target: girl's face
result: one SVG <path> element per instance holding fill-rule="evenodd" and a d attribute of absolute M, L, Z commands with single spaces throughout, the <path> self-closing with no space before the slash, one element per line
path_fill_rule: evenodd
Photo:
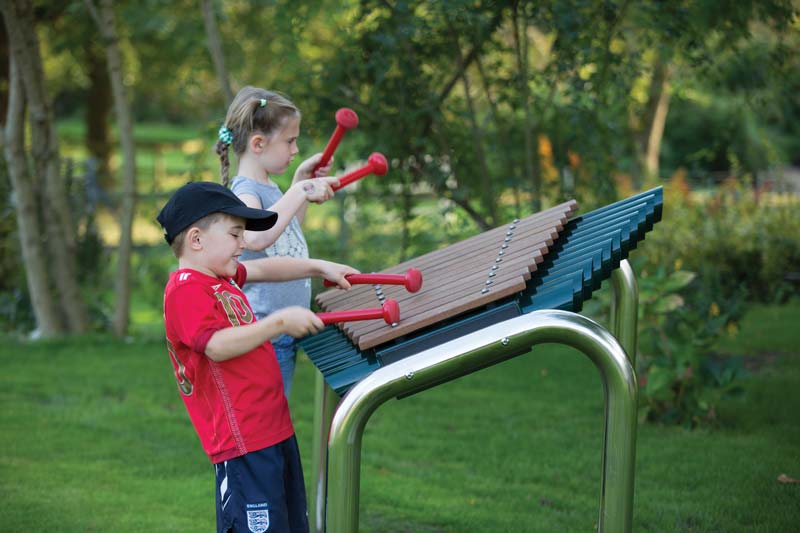
<path fill-rule="evenodd" d="M 287 119 L 282 129 L 266 138 L 265 143 L 262 147 L 262 151 L 259 157 L 261 163 L 268 175 L 279 175 L 285 172 L 292 162 L 294 157 L 298 152 L 297 140 L 299 135 L 300 122 L 300 118 L 294 116 Z"/>

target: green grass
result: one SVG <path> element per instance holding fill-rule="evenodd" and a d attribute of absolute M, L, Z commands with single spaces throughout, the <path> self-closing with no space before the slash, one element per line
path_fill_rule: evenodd
<path fill-rule="evenodd" d="M 597 521 L 603 415 L 601 382 L 588 359 L 569 349 L 548 344 L 532 353 L 403 400 L 388 402 L 371 417 L 362 447 L 361 530 L 369 532 L 482 531 L 590 531 Z M 212 470 L 201 450 L 176 391 L 165 349 L 161 340 L 124 342 L 95 337 L 72 341 L 21 343 L 7 339 L 0 348 L 0 428 L 0 531 L 211 531 L 214 527 Z M 777 483 L 779 473 L 800 479 L 800 331 L 800 303 L 784 307 L 755 307 L 743 322 L 740 337 L 724 342 L 719 351 L 762 357 L 762 365 L 744 380 L 745 396 L 721 405 L 719 427 L 690 431 L 681 428 L 645 425 L 638 432 L 634 530 L 639 531 L 791 531 L 800 523 L 800 486 Z M 300 358 L 291 406 L 308 479 L 310 475 L 314 368 L 305 357 Z"/>

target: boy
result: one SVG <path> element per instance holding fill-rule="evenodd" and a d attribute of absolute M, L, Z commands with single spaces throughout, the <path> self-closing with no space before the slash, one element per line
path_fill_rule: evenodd
<path fill-rule="evenodd" d="M 156 217 L 165 231 L 165 237 L 179 261 L 179 268 L 171 274 L 165 289 L 164 311 L 167 346 L 183 401 L 203 447 L 216 469 L 217 531 L 308 531 L 305 495 L 302 468 L 277 360 L 269 339 L 284 333 L 298 338 L 319 331 L 324 325 L 314 313 L 301 307 L 285 308 L 257 322 L 240 287 L 247 281 L 281 281 L 318 275 L 335 282 L 343 289 L 350 286 L 343 276 L 358 272 L 344 265 L 318 260 L 283 257 L 241 262 L 237 261 L 244 248 L 244 230 L 261 231 L 272 227 L 278 216 L 270 211 L 249 208 L 223 185 L 207 182 L 193 182 L 179 188 Z"/>

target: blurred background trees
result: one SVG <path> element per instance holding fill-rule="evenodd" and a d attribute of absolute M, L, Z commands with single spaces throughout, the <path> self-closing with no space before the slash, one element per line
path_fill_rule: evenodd
<path fill-rule="evenodd" d="M 333 202 L 311 210 L 306 232 L 313 255 L 350 262 L 363 270 L 376 270 L 568 198 L 577 198 L 584 212 L 642 188 L 664 183 L 669 191 L 663 222 L 636 255 L 641 276 L 663 276 L 665 284 L 644 282 L 655 291 L 668 286 L 649 300 L 675 304 L 652 310 L 651 330 L 679 329 L 680 320 L 708 314 L 711 305 L 730 313 L 716 334 L 731 330 L 742 300 L 783 300 L 797 290 L 791 274 L 800 270 L 796 187 L 791 177 L 800 161 L 800 65 L 797 3 L 787 0 L 638 2 L 602 0 L 519 1 L 234 0 L 4 1 L 0 50 L 4 164 L 0 166 L 0 328 L 49 336 L 92 329 L 111 329 L 118 335 L 159 330 L 162 286 L 173 263 L 153 218 L 170 192 L 188 180 L 218 180 L 217 164 L 211 148 L 231 94 L 244 85 L 264 86 L 287 94 L 303 111 L 301 156 L 321 150 L 333 128 L 334 110 L 348 106 L 359 112 L 360 126 L 349 134 L 335 155 L 338 174 L 378 150 L 391 160 L 390 174 L 344 189 Z M 655 337 L 642 345 L 654 356 L 675 352 Z M 38 64 L 36 87 L 14 69 Z M 92 6 L 107 10 L 115 29 L 91 16 Z M 126 142 L 125 106 L 132 116 L 132 139 Z M 683 380 L 690 362 L 681 361 L 674 375 Z"/>

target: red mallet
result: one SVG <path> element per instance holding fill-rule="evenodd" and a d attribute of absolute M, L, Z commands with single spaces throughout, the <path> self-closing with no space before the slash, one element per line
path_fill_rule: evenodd
<path fill-rule="evenodd" d="M 354 110 L 347 108 L 341 108 L 336 112 L 335 117 L 337 125 L 324 151 L 321 159 L 317 164 L 312 171 L 312 176 L 320 168 L 326 165 L 329 161 L 344 134 L 347 130 L 355 128 L 358 124 L 358 116 Z"/>
<path fill-rule="evenodd" d="M 369 156 L 367 164 L 339 178 L 339 185 L 332 187 L 335 191 L 357 180 L 370 174 L 374 174 L 382 176 L 386 174 L 388 170 L 388 163 L 386 158 L 382 154 L 375 152 Z"/>
<path fill-rule="evenodd" d="M 353 274 L 345 276 L 345 279 L 352 284 L 375 284 L 398 285 L 404 285 L 407 291 L 411 293 L 417 292 L 422 287 L 422 274 L 418 269 L 410 268 L 403 274 Z M 323 283 L 325 287 L 333 287 L 338 284 L 324 279 Z"/>
<path fill-rule="evenodd" d="M 358 310 L 338 311 L 318 313 L 317 316 L 326 324 L 361 320 L 382 319 L 389 325 L 395 324 L 400 321 L 400 310 L 397 301 L 392 299 L 387 299 L 381 308 L 363 309 Z"/>

